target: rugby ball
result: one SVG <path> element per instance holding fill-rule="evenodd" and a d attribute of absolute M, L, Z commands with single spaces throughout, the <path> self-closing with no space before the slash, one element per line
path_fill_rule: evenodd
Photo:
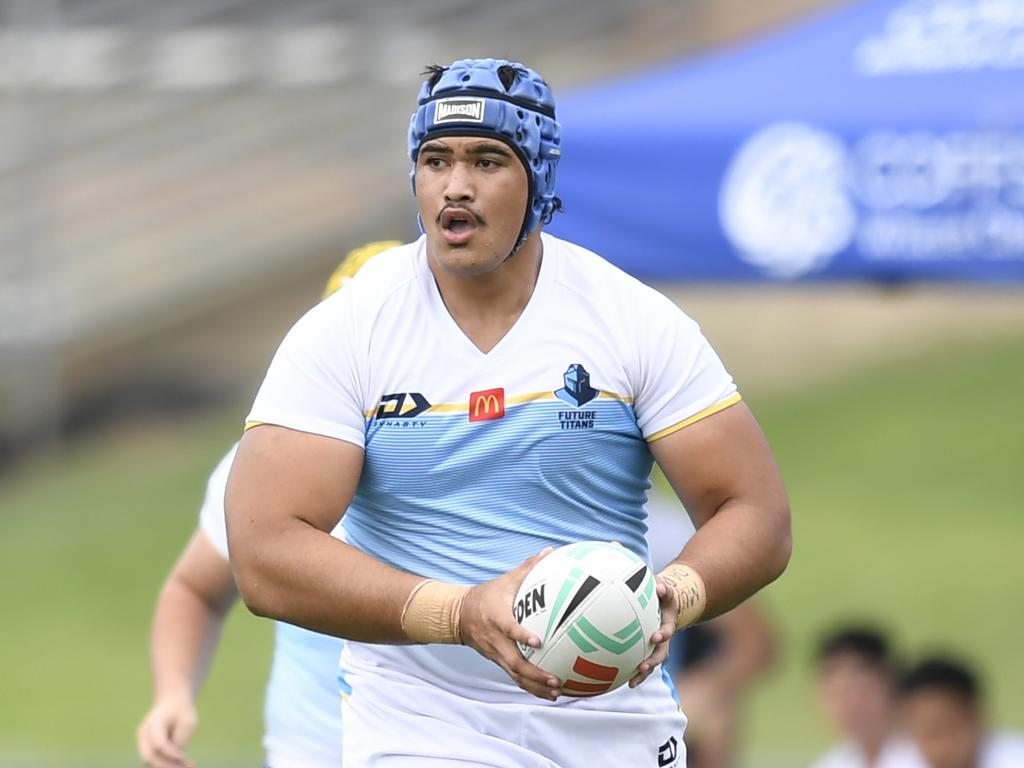
<path fill-rule="evenodd" d="M 616 689 L 634 676 L 641 662 L 653 652 L 651 637 L 660 625 L 660 609 L 654 576 L 644 560 L 619 544 L 599 541 L 585 541 L 564 546 L 550 553 L 533 567 L 520 586 L 513 607 L 515 619 L 541 639 L 541 646 L 534 648 L 519 642 L 519 650 L 527 660 L 562 680 L 562 693 L 571 696 L 592 696 Z"/>

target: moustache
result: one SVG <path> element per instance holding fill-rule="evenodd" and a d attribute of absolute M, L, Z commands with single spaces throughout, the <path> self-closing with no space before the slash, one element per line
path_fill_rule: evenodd
<path fill-rule="evenodd" d="M 483 225 L 487 223 L 484 217 L 469 207 L 462 205 L 445 205 L 435 218 L 435 223 L 440 225 L 442 217 L 446 211 L 458 211 L 467 213 L 475 219 L 478 224 Z"/>

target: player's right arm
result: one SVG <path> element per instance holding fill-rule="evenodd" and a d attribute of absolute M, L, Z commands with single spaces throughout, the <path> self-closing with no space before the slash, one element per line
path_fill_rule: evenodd
<path fill-rule="evenodd" d="M 264 423 L 249 429 L 241 441 L 228 482 L 226 503 L 230 552 L 242 598 L 252 612 L 346 639 L 376 643 L 446 642 L 467 644 L 502 667 L 521 688 L 549 700 L 557 695 L 558 679 L 522 659 L 514 641 L 537 645 L 540 641 L 513 619 L 512 604 L 517 587 L 541 554 L 499 578 L 472 588 L 429 582 L 420 576 L 400 571 L 329 535 L 346 510 L 359 481 L 363 460 L 363 449 L 350 442 Z"/>
<path fill-rule="evenodd" d="M 151 632 L 151 666 L 154 694 L 153 703 L 137 730 L 137 749 L 144 763 L 152 768 L 191 768 L 193 764 L 184 751 L 198 723 L 195 702 L 196 696 L 206 676 L 226 615 L 238 597 L 228 561 L 218 552 L 202 530 L 197 530 L 168 576 L 158 599 Z"/>
<path fill-rule="evenodd" d="M 554 698 L 558 681 L 522 658 L 515 641 L 539 645 L 539 640 L 513 620 L 512 605 L 515 593 L 534 558 L 495 580 L 473 587 L 427 582 L 421 576 L 399 571 L 329 534 L 347 509 L 362 475 L 368 414 L 379 404 L 371 385 L 368 357 L 376 306 L 359 285 L 365 270 L 333 296 L 312 309 L 292 328 L 279 348 L 258 393 L 229 478 L 226 501 L 230 553 L 242 599 L 253 612 L 337 637 L 372 643 L 463 643 L 500 665 L 520 687 L 541 697 Z"/>

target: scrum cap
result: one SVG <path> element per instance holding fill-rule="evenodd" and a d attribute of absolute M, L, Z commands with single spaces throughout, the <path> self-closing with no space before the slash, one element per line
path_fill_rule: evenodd
<path fill-rule="evenodd" d="M 448 136 L 485 136 L 498 139 L 511 147 L 525 167 L 529 178 L 530 198 L 517 246 L 542 222 L 547 222 L 555 209 L 555 173 L 560 153 L 561 131 L 555 116 L 554 98 L 549 87 L 537 72 L 519 63 L 493 59 L 464 59 L 434 73 L 421 87 L 416 111 L 411 118 L 408 142 L 415 186 L 415 164 L 419 149 L 427 140 Z"/>

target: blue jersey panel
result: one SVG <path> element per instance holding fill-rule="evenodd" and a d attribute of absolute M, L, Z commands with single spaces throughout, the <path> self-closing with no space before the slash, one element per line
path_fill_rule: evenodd
<path fill-rule="evenodd" d="M 500 419 L 472 422 L 468 413 L 425 413 L 405 418 L 371 419 L 367 428 L 366 456 L 362 479 L 345 521 L 349 542 L 402 570 L 457 583 L 480 583 L 502 574 L 543 548 L 588 539 L 615 540 L 647 559 L 645 506 L 652 457 L 639 431 L 631 404 L 612 397 L 594 399 L 579 407 L 551 396 L 509 407 Z"/>

